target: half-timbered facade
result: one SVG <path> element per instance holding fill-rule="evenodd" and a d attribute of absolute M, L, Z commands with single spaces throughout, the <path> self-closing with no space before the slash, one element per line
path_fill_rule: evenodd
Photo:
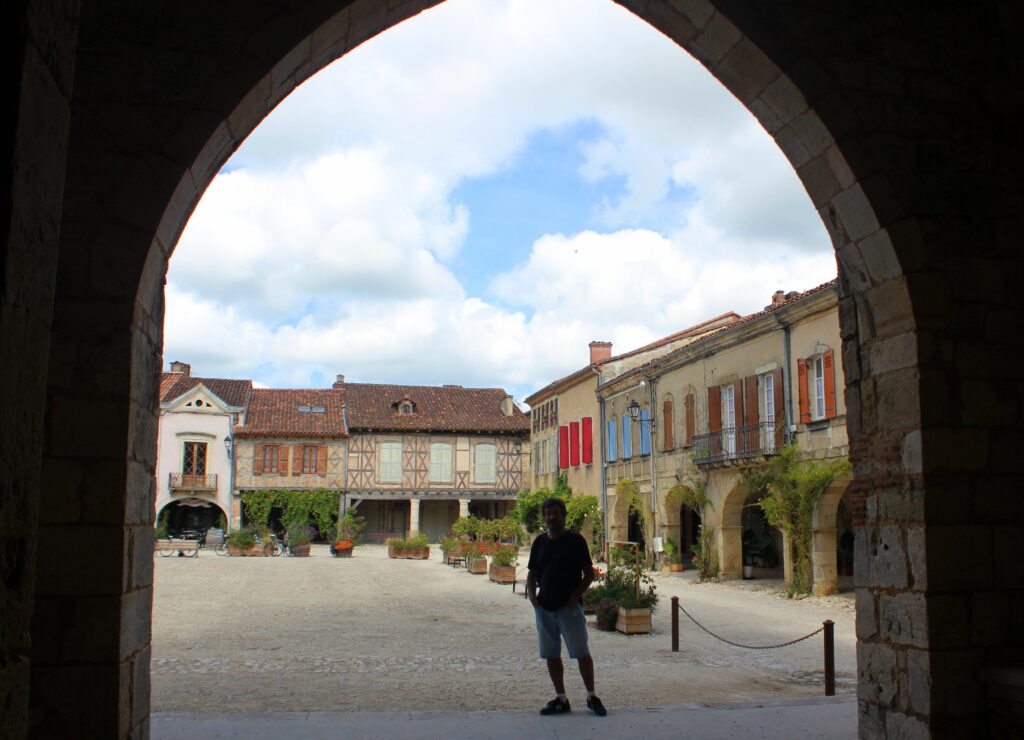
<path fill-rule="evenodd" d="M 460 386 L 410 386 L 346 383 L 341 375 L 334 387 L 344 394 L 349 433 L 346 483 L 342 506 L 355 506 L 367 520 L 369 537 L 376 539 L 416 532 L 426 534 L 433 542 L 443 537 L 458 516 L 471 513 L 490 518 L 506 515 L 512 508 L 517 493 L 523 487 L 529 465 L 528 419 L 504 390 L 495 388 L 464 388 Z"/>

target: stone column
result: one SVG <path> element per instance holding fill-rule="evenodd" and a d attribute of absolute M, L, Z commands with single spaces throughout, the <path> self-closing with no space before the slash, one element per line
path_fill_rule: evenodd
<path fill-rule="evenodd" d="M 837 531 L 835 527 L 825 529 L 814 529 L 812 535 L 812 561 L 813 591 L 814 595 L 828 595 L 838 591 L 838 578 L 836 557 L 837 545 Z"/>
<path fill-rule="evenodd" d="M 467 517 L 469 514 L 469 503 L 470 503 L 468 499 L 461 499 L 459 502 L 459 517 Z"/>
<path fill-rule="evenodd" d="M 420 519 L 421 499 L 413 497 L 410 501 L 409 537 L 414 536 L 420 532 Z"/>
<path fill-rule="evenodd" d="M 720 575 L 723 579 L 740 578 L 742 574 L 742 526 L 719 526 L 717 533 L 718 556 Z"/>

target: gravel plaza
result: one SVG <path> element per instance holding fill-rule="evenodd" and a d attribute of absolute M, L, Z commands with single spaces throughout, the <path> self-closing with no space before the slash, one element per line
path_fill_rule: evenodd
<path fill-rule="evenodd" d="M 436 546 L 429 561 L 388 560 L 384 546 L 359 545 L 351 559 L 331 559 L 325 546 L 314 546 L 311 558 L 230 558 L 204 549 L 198 558 L 155 557 L 152 675 L 152 709 L 161 717 L 184 713 L 421 712 L 527 711 L 532 714 L 552 696 L 544 663 L 538 658 L 532 608 L 511 588 L 442 564 Z M 684 608 L 713 631 L 733 641 L 754 645 L 781 643 L 817 629 L 826 618 L 835 621 L 837 695 L 852 699 L 856 674 L 853 599 L 846 596 L 787 600 L 759 581 L 699 584 L 689 573 L 654 575 L 661 596 L 652 634 L 630 636 L 596 631 L 590 616 L 590 645 L 597 669 L 597 691 L 611 712 L 693 704 L 812 701 L 823 695 L 822 635 L 776 651 L 734 648 L 709 636 L 680 614 L 680 652 L 671 653 L 670 596 L 678 595 Z M 567 690 L 576 714 L 585 714 L 583 685 L 573 663 L 566 665 Z"/>

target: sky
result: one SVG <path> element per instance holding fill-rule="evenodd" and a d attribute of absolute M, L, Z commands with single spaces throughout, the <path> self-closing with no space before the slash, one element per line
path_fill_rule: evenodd
<path fill-rule="evenodd" d="M 764 308 L 774 290 L 806 290 L 836 277 L 836 262 L 827 234 L 794 170 L 750 113 L 690 55 L 611 0 L 450 0 L 363 44 L 301 85 L 253 132 L 207 188 L 171 258 L 166 289 L 165 361 L 188 361 L 197 377 L 249 378 L 263 387 L 328 387 L 340 372 L 351 382 L 503 387 L 518 400 L 589 363 L 589 341 L 611 341 L 617 354 L 729 311 L 747 314 Z"/>

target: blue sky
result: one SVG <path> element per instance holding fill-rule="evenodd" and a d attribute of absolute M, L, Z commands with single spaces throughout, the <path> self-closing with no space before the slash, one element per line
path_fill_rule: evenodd
<path fill-rule="evenodd" d="M 518 399 L 586 363 L 589 340 L 608 340 L 621 352 L 728 310 L 759 311 L 775 289 L 803 290 L 835 277 L 835 261 L 824 229 L 791 166 L 748 112 L 686 53 L 617 4 L 595 0 L 451 0 L 364 44 L 301 86 L 264 121 L 211 184 L 186 228 L 170 263 L 165 324 L 165 359 L 190 362 L 196 375 L 248 378 L 271 387 L 324 386 L 341 372 L 353 381 L 504 386 Z"/>

